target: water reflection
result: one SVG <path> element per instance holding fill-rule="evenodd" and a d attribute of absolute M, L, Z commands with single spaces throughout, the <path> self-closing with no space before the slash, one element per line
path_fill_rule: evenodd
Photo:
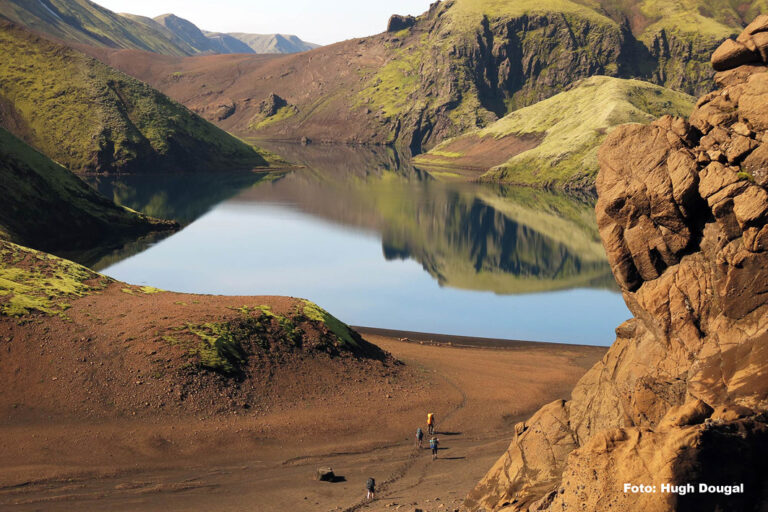
<path fill-rule="evenodd" d="M 156 216 L 179 219 L 187 225 L 182 231 L 145 249 L 138 245 L 127 253 L 114 253 L 99 263 L 106 274 L 125 281 L 185 292 L 245 295 L 267 294 L 301 296 L 318 302 L 349 324 L 479 336 L 605 344 L 612 341 L 613 328 L 629 315 L 615 287 L 596 228 L 592 197 L 574 197 L 552 192 L 446 180 L 413 167 L 391 149 L 285 145 L 268 147 L 304 168 L 280 175 L 200 176 L 138 176 L 98 180 L 99 189 L 123 204 Z"/>
<path fill-rule="evenodd" d="M 184 225 L 189 224 L 223 201 L 258 183 L 275 179 L 279 174 L 255 172 L 218 172 L 214 173 L 113 175 L 105 176 L 86 176 L 84 180 L 103 195 L 112 199 L 117 203 L 157 218 L 175 220 Z"/>
<path fill-rule="evenodd" d="M 283 144 L 269 148 L 307 167 L 305 171 L 293 173 L 271 183 L 256 187 L 233 198 L 234 202 L 275 202 L 291 205 L 307 213 L 346 225 L 364 228 L 379 233 L 385 259 L 414 259 L 442 285 L 464 289 L 485 290 L 505 294 L 583 287 L 617 289 L 598 235 L 594 214 L 594 196 L 568 196 L 563 193 L 497 185 L 442 181 L 414 167 L 389 148 L 340 148 L 332 153 L 322 146 L 294 146 Z"/>
<path fill-rule="evenodd" d="M 341 146 L 270 144 L 269 149 L 304 167 L 300 170 L 282 174 L 228 173 L 180 175 L 139 175 L 89 178 L 90 184 L 117 203 L 156 217 L 177 220 L 186 226 L 222 202 L 282 204 L 342 225 L 362 228 L 379 234 L 385 260 L 414 259 L 443 286 L 508 294 L 585 287 L 617 289 L 600 242 L 593 213 L 594 198 L 533 189 L 442 180 L 416 168 L 391 148 L 357 148 Z M 90 267 L 100 270 L 139 253 L 158 241 L 158 237 L 147 238 L 89 259 Z"/>
<path fill-rule="evenodd" d="M 281 175 L 274 173 L 248 172 L 220 172 L 208 173 L 101 176 L 84 176 L 84 180 L 103 195 L 111 199 L 116 203 L 157 218 L 178 221 L 183 227 L 202 216 L 215 206 L 252 186 L 275 179 Z M 69 258 L 95 270 L 100 271 L 120 261 L 140 253 L 171 234 L 167 232 L 153 234 L 118 245 L 98 247 L 85 251 L 64 255 Z"/>

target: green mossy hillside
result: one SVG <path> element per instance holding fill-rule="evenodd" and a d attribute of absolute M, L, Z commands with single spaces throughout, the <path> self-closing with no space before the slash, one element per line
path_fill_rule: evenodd
<path fill-rule="evenodd" d="M 162 337 L 165 342 L 184 348 L 196 367 L 231 376 L 241 374 L 248 363 L 249 358 L 257 354 L 275 354 L 286 351 L 298 350 L 319 351 L 334 355 L 344 351 L 370 351 L 374 347 L 366 342 L 346 325 L 312 302 L 302 300 L 287 314 L 276 314 L 269 305 L 243 306 L 235 309 L 240 314 L 235 318 L 220 322 L 209 322 L 201 324 L 191 323 L 172 329 L 172 334 Z"/>
<path fill-rule="evenodd" d="M 112 281 L 73 262 L 11 243 L 0 239 L 0 316 L 21 318 L 35 312 L 50 315 L 66 316 L 65 312 L 70 306 L 68 301 L 103 290 Z"/>
<path fill-rule="evenodd" d="M 78 250 L 143 235 L 153 231 L 171 230 L 176 226 L 173 222 L 159 221 L 117 205 L 94 191 L 79 178 L 60 165 L 52 161 L 4 129 L 0 127 L 0 195 L 3 199 L 0 205 L 0 237 L 25 245 L 53 252 Z"/>
<path fill-rule="evenodd" d="M 18 24 L 33 28 L 38 31 L 64 40 L 96 46 L 104 46 L 135 49 L 180 56 L 196 54 L 196 50 L 169 32 L 155 29 L 128 16 L 120 15 L 87 0 L 0 0 L 0 15 Z"/>
<path fill-rule="evenodd" d="M 388 142 L 407 147 L 414 153 L 421 153 L 447 138 L 471 129 L 485 126 L 509 113 L 567 90 L 577 81 L 599 75 L 642 80 L 697 96 L 712 90 L 714 73 L 709 62 L 711 54 L 724 39 L 738 33 L 757 13 L 768 11 L 768 0 L 754 0 L 737 4 L 729 0 L 461 0 L 449 0 L 435 4 L 407 30 L 387 34 L 381 43 L 389 49 L 389 58 L 383 65 L 361 70 L 362 86 L 355 98 L 354 107 L 373 114 Z"/>
<path fill-rule="evenodd" d="M 45 40 L 7 22 L 0 22 L 0 100 L 11 109 L 20 137 L 72 171 L 101 173 L 124 172 L 189 171 L 239 169 L 270 166 L 273 157 L 228 134 L 152 88 L 72 49 Z"/>
<path fill-rule="evenodd" d="M 583 81 L 572 89 L 510 114 L 487 127 L 444 142 L 428 153 L 429 158 L 415 159 L 425 165 L 451 167 L 463 154 L 451 148 L 462 144 L 464 137 L 472 137 L 476 144 L 482 146 L 484 140 L 545 134 L 538 146 L 510 157 L 506 162 L 491 169 L 481 176 L 482 180 L 537 186 L 547 188 L 592 188 L 598 168 L 597 149 L 609 131 L 615 126 L 626 123 L 648 123 L 665 114 L 688 116 L 694 105 L 696 98 L 642 81 L 596 76 Z"/>

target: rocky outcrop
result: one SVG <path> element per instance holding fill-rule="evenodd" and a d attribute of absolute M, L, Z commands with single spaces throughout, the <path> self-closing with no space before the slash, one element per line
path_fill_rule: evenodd
<path fill-rule="evenodd" d="M 702 96 L 689 120 L 665 116 L 649 126 L 625 125 L 612 132 L 600 150 L 599 198 L 596 209 L 600 232 L 615 277 L 634 317 L 617 328 L 617 339 L 605 357 L 578 382 L 569 401 L 550 403 L 517 427 L 511 446 L 468 497 L 466 504 L 470 510 L 591 510 L 595 511 L 676 510 L 764 510 L 768 505 L 768 378 L 768 178 L 768 67 L 738 66 L 717 74 L 718 91 Z M 744 485 L 732 493 L 700 492 L 699 483 L 722 486 Z M 713 59 L 721 69 L 727 66 L 730 43 L 725 43 Z M 664 492 L 663 484 L 681 485 L 693 484 L 696 491 L 685 493 Z M 655 492 L 634 492 L 624 484 L 655 486 Z M 753 38 L 753 24 L 744 33 Z"/>
<path fill-rule="evenodd" d="M 279 109 L 287 105 L 286 100 L 282 98 L 273 92 L 258 104 L 258 112 L 264 116 L 267 117 L 273 116 L 277 113 Z"/>
<path fill-rule="evenodd" d="M 406 16 L 394 14 L 390 18 L 388 22 L 387 28 L 386 32 L 397 32 L 409 28 L 414 25 L 416 21 L 415 17 L 410 15 Z"/>
<path fill-rule="evenodd" d="M 724 42 L 712 56 L 712 66 L 719 71 L 727 70 L 742 65 L 760 63 L 768 63 L 768 15 L 760 15 L 734 40 L 730 39 Z"/>

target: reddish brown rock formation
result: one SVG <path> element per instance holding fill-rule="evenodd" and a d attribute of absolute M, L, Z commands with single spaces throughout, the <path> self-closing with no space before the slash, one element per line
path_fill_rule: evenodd
<path fill-rule="evenodd" d="M 768 15 L 760 15 L 734 40 L 726 40 L 714 53 L 712 57 L 712 65 L 718 71 L 725 71 L 742 65 L 754 63 L 768 63 Z"/>
<path fill-rule="evenodd" d="M 465 504 L 472 510 L 587 510 L 591 511 L 728 510 L 766 510 L 768 506 L 768 323 L 768 72 L 766 66 L 731 66 L 768 60 L 757 36 L 768 23 L 768 17 L 762 15 L 738 38 L 739 44 L 762 49 L 747 60 L 726 55 L 735 42 L 726 42 L 712 59 L 723 72 L 715 78 L 721 89 L 701 98 L 689 121 L 664 116 L 650 126 L 626 125 L 615 130 L 601 147 L 596 210 L 600 232 L 615 276 L 634 317 L 617 328 L 617 337 L 608 354 L 579 381 L 570 400 L 548 404 L 527 421 L 518 425 L 509 449 L 471 493 Z M 698 483 L 722 485 L 744 484 L 743 494 L 699 493 Z M 683 494 L 661 492 L 663 484 L 683 485 L 693 483 L 696 491 Z M 624 484 L 655 486 L 656 493 L 624 492 Z"/>

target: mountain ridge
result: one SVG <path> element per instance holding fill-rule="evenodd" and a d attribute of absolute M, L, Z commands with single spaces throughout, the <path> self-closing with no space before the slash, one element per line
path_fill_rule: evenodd
<path fill-rule="evenodd" d="M 88 45 L 149 51 L 165 55 L 188 56 L 210 53 L 256 53 L 256 48 L 262 47 L 269 53 L 306 51 L 318 46 L 301 40 L 296 36 L 284 35 L 280 44 L 270 43 L 277 34 L 262 35 L 256 34 L 239 34 L 245 41 L 230 34 L 204 33 L 192 22 L 171 14 L 162 15 L 154 18 L 126 13 L 115 13 L 89 0 L 0 0 L 0 15 L 17 24 L 66 42 Z"/>
<path fill-rule="evenodd" d="M 0 97 L 15 125 L 7 127 L 28 143 L 74 172 L 155 172 L 161 170 L 196 170 L 223 167 L 228 169 L 266 167 L 277 161 L 272 155 L 256 149 L 209 123 L 146 84 L 112 69 L 80 52 L 45 39 L 11 23 L 0 21 L 0 44 L 7 56 L 0 62 Z"/>
<path fill-rule="evenodd" d="M 443 141 L 472 129 L 484 128 L 501 117 L 566 90 L 576 81 L 596 75 L 638 79 L 690 94 L 710 91 L 712 74 L 708 56 L 725 37 L 739 32 L 743 17 L 725 3 L 709 17 L 679 2 L 668 20 L 645 14 L 652 6 L 650 0 L 635 0 L 627 2 L 554 0 L 514 2 L 510 0 L 451 0 L 434 3 L 425 14 L 397 26 L 401 29 L 338 43 L 309 52 L 272 58 L 217 56 L 204 61 L 174 58 L 162 60 L 127 52 L 98 50 L 98 58 L 156 86 L 190 108 L 239 136 L 258 139 L 394 145 L 418 155 Z M 743 13 L 762 8 L 765 0 L 746 3 Z M 166 77 L 175 71 L 184 75 L 175 82 Z M 281 107 L 269 107 L 275 94 Z"/>

